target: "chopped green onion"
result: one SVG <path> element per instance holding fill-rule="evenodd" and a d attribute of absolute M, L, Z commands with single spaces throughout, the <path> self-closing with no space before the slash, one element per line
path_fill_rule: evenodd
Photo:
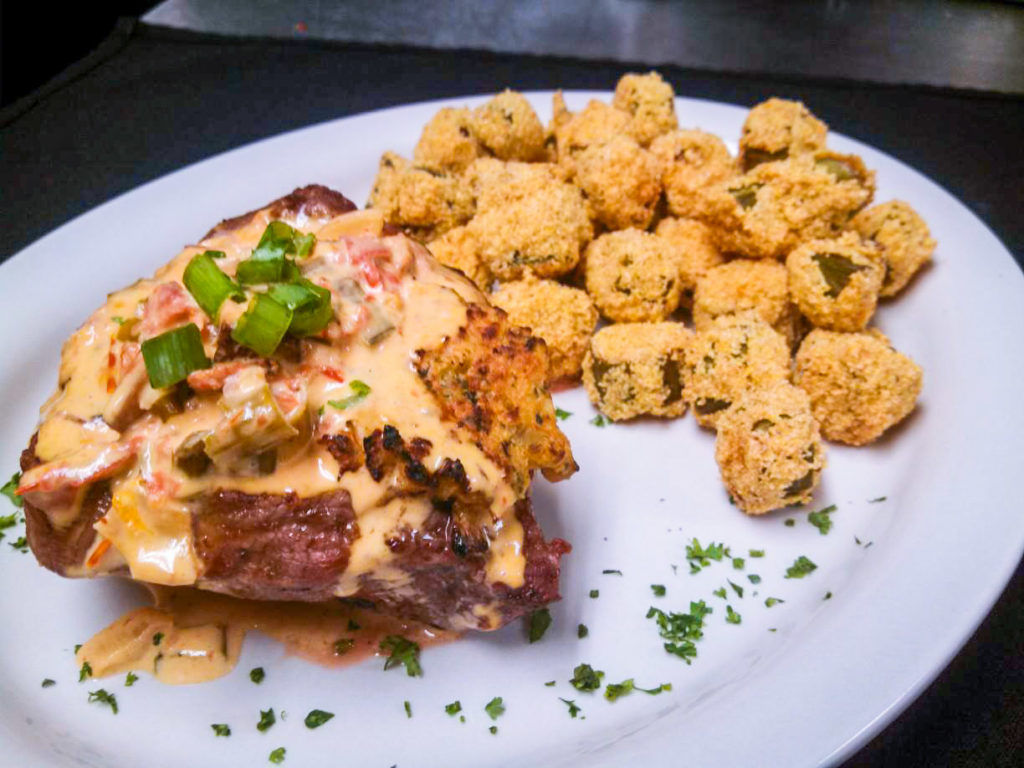
<path fill-rule="evenodd" d="M 211 363 L 205 353 L 199 328 L 192 322 L 142 342 L 141 350 L 150 384 L 154 389 L 163 389 L 184 380 L 191 372 L 210 367 Z"/>
<path fill-rule="evenodd" d="M 264 260 L 282 257 L 286 254 L 294 254 L 300 257 L 308 256 L 312 251 L 317 239 L 313 234 L 303 234 L 282 221 L 271 221 L 266 228 L 252 256 L 255 260 Z"/>
<path fill-rule="evenodd" d="M 258 284 L 275 282 L 281 279 L 285 261 L 283 257 L 276 260 L 262 260 L 250 259 L 240 262 L 236 269 L 236 280 L 242 284 Z"/>
<path fill-rule="evenodd" d="M 216 265 L 211 250 L 193 257 L 184 271 L 183 282 L 185 286 L 202 309 L 210 318 L 216 320 L 222 303 L 229 297 L 244 301 L 245 296 L 241 288 Z"/>
<path fill-rule="evenodd" d="M 262 356 L 269 357 L 277 348 L 288 329 L 292 319 L 292 310 L 264 294 L 256 294 L 252 299 L 245 313 L 241 316 L 232 332 L 232 337 L 236 342 L 253 350 Z"/>
<path fill-rule="evenodd" d="M 297 336 L 308 336 L 320 332 L 333 318 L 330 291 L 300 277 L 296 282 L 274 284 L 268 293 L 271 298 L 293 311 L 293 316 L 288 331 Z"/>
<path fill-rule="evenodd" d="M 362 401 L 370 394 L 372 390 L 366 383 L 359 380 L 353 380 L 348 384 L 353 394 L 339 400 L 327 400 L 328 404 L 339 410 L 344 410 Z"/>

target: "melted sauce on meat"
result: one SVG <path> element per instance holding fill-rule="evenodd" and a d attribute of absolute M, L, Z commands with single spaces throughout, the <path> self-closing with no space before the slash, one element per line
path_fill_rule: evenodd
<path fill-rule="evenodd" d="M 337 601 L 326 603 L 299 603 L 244 600 L 188 588 L 154 588 L 156 606 L 134 609 L 103 629 L 80 648 L 76 657 L 79 665 L 88 661 L 95 678 L 134 672 L 147 672 L 166 684 L 202 683 L 225 675 L 236 667 L 245 634 L 255 630 L 280 642 L 288 653 L 325 667 L 341 667 L 383 655 L 379 646 L 384 637 L 395 634 L 418 643 L 421 648 L 455 640 L 459 634 L 436 629 L 416 622 L 402 621 Z"/>

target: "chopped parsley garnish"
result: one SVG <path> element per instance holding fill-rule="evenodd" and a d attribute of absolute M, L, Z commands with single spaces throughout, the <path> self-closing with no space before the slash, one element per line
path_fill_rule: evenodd
<path fill-rule="evenodd" d="M 450 716 L 454 716 L 462 711 L 462 706 L 460 701 L 457 700 L 453 702 L 445 705 L 445 712 Z"/>
<path fill-rule="evenodd" d="M 657 695 L 664 691 L 670 691 L 672 687 L 669 683 L 662 684 L 655 688 L 649 689 L 641 688 L 635 685 L 634 680 L 630 678 L 618 684 L 607 684 L 604 695 L 607 700 L 613 702 L 635 690 L 639 691 L 652 695 Z"/>
<path fill-rule="evenodd" d="M 809 513 L 807 518 L 809 523 L 817 528 L 821 535 L 825 535 L 829 532 L 833 524 L 829 515 L 837 509 L 836 505 L 831 505 L 819 511 Z"/>
<path fill-rule="evenodd" d="M 667 613 L 651 606 L 645 617 L 654 618 L 658 624 L 660 637 L 668 641 L 663 645 L 666 652 L 681 657 L 688 665 L 697 654 L 695 642 L 703 637 L 704 617 L 714 611 L 703 600 L 695 602 L 691 601 L 689 613 Z"/>
<path fill-rule="evenodd" d="M 589 421 L 589 423 L 597 427 L 603 428 L 608 423 L 606 419 L 603 415 L 599 414 Z"/>
<path fill-rule="evenodd" d="M 660 597 L 664 597 L 666 594 L 666 586 L 659 584 L 650 585 L 652 591 L 655 596 Z"/>
<path fill-rule="evenodd" d="M 17 512 L 4 516 L 0 516 L 0 531 L 14 526 L 17 522 Z"/>
<path fill-rule="evenodd" d="M 0 489 L 0 493 L 8 498 L 15 507 L 22 508 L 24 503 L 22 498 L 15 493 L 20 482 L 21 476 L 21 472 L 15 472 L 12 476 Z M 5 528 L 13 525 L 13 521 L 11 523 L 1 526 Z"/>
<path fill-rule="evenodd" d="M 788 518 L 784 521 L 784 525 L 787 527 L 792 527 L 796 524 L 794 523 L 796 522 L 794 518 Z"/>
<path fill-rule="evenodd" d="M 591 589 L 589 592 L 589 596 L 591 599 L 595 599 L 599 597 L 599 590 L 597 589 Z"/>
<path fill-rule="evenodd" d="M 704 567 L 708 566 L 712 560 L 717 561 L 721 561 L 726 554 L 727 548 L 721 543 L 710 543 L 705 549 L 700 543 L 698 539 L 694 538 L 691 544 L 686 545 L 686 557 L 691 569 L 691 573 L 697 573 Z"/>
<path fill-rule="evenodd" d="M 153 635 L 152 640 L 152 644 L 155 646 L 159 646 L 164 638 L 164 632 L 158 632 Z"/>
<path fill-rule="evenodd" d="M 96 691 L 89 692 L 88 697 L 88 701 L 91 703 L 96 702 L 110 706 L 115 716 L 118 712 L 118 706 L 115 695 L 109 693 L 104 689 L 100 689 Z"/>
<path fill-rule="evenodd" d="M 529 642 L 532 643 L 539 641 L 550 627 L 552 620 L 549 610 L 546 608 L 542 608 L 531 613 L 529 617 L 528 626 L 528 634 Z"/>
<path fill-rule="evenodd" d="M 748 574 L 747 579 L 753 584 L 759 584 L 761 581 L 761 577 L 757 574 Z"/>
<path fill-rule="evenodd" d="M 817 569 L 816 564 L 804 556 L 799 556 L 794 562 L 792 566 L 787 569 L 785 578 L 802 578 Z"/>
<path fill-rule="evenodd" d="M 412 711 L 411 704 L 407 699 L 403 703 L 407 718 L 412 719 Z"/>
<path fill-rule="evenodd" d="M 572 686 L 579 691 L 590 692 L 597 690 L 601 687 L 601 679 L 604 675 L 603 671 L 593 669 L 589 664 L 582 663 L 574 668 L 574 677 L 569 681 Z"/>
<path fill-rule="evenodd" d="M 347 625 L 347 629 L 350 631 L 357 631 L 361 629 L 361 625 L 353 619 L 349 618 Z"/>
<path fill-rule="evenodd" d="M 231 730 L 228 724 L 211 724 L 211 728 L 217 737 L 229 737 L 231 734 Z"/>
<path fill-rule="evenodd" d="M 774 605 L 786 602 L 782 599 L 774 597 L 768 597 L 765 601 L 765 606 L 769 608 L 774 606 Z"/>
<path fill-rule="evenodd" d="M 869 501 L 868 503 L 876 503 L 883 502 L 887 500 L 887 496 L 881 496 L 870 500 Z"/>
<path fill-rule="evenodd" d="M 622 576 L 623 574 L 621 570 L 615 569 L 606 569 L 602 571 L 602 575 L 617 575 Z"/>
<path fill-rule="evenodd" d="M 750 549 L 748 552 L 749 557 L 754 558 L 761 558 L 765 556 L 764 550 L 758 550 Z"/>
<path fill-rule="evenodd" d="M 485 705 L 484 710 L 492 720 L 496 720 L 505 713 L 505 708 L 502 697 L 494 697 Z"/>
<path fill-rule="evenodd" d="M 576 705 L 575 700 L 569 700 L 559 697 L 559 700 L 567 705 L 569 714 L 571 718 L 576 718 L 581 711 L 580 707 Z"/>
<path fill-rule="evenodd" d="M 490 726 L 488 730 L 492 735 L 496 735 L 498 731 L 498 730 L 497 726 L 493 725 L 491 726 Z"/>
<path fill-rule="evenodd" d="M 285 761 L 286 748 L 282 747 L 278 747 L 269 754 L 269 762 L 276 764 L 281 764 Z"/>
<path fill-rule="evenodd" d="M 310 729 L 314 729 L 324 724 L 334 717 L 334 714 L 329 712 L 317 709 L 313 709 L 307 714 L 304 720 L 306 727 Z"/>
<path fill-rule="evenodd" d="M 73 653 L 77 655 L 77 654 L 82 647 L 82 644 L 76 644 L 74 647 Z"/>
<path fill-rule="evenodd" d="M 572 416 L 573 414 L 560 408 L 556 408 L 555 411 L 556 418 L 561 421 L 565 420 Z"/>
<path fill-rule="evenodd" d="M 335 655 L 343 655 L 350 651 L 354 646 L 355 640 L 351 638 L 342 638 L 337 640 L 333 643 L 333 647 Z"/>
<path fill-rule="evenodd" d="M 737 595 L 738 597 L 743 598 L 744 591 L 742 587 L 734 583 L 730 580 L 727 580 L 727 582 Z"/>
<path fill-rule="evenodd" d="M 42 681 L 41 687 L 46 688 L 54 686 L 57 682 L 53 679 L 47 678 Z"/>
<path fill-rule="evenodd" d="M 582 639 L 588 636 L 589 632 L 588 627 L 583 623 L 578 624 L 577 633 L 578 639 Z"/>
<path fill-rule="evenodd" d="M 422 668 L 419 662 L 420 648 L 418 644 L 398 635 L 388 635 L 379 645 L 380 649 L 389 653 L 389 657 L 385 662 L 384 669 L 387 670 L 404 664 L 408 676 L 423 676 Z"/>
<path fill-rule="evenodd" d="M 555 680 L 551 680 L 551 681 L 546 682 L 543 684 L 547 687 L 552 687 L 556 685 L 556 681 Z"/>
<path fill-rule="evenodd" d="M 737 570 L 743 570 L 745 566 L 745 562 L 744 558 L 738 557 L 733 557 L 732 562 L 733 568 Z"/>
<path fill-rule="evenodd" d="M 731 605 L 727 605 L 726 623 L 737 624 L 737 625 L 741 623 L 741 615 L 734 611 Z"/>
<path fill-rule="evenodd" d="M 831 591 L 829 591 L 824 595 L 823 600 L 827 600 L 831 599 L 833 595 Z"/>
<path fill-rule="evenodd" d="M 261 732 L 265 732 L 271 728 L 276 722 L 275 714 L 273 708 L 271 708 L 265 711 L 261 710 L 260 713 L 260 719 L 256 727 Z"/>
<path fill-rule="evenodd" d="M 727 598 L 727 591 L 725 587 L 721 587 L 713 591 L 714 595 L 723 599 Z"/>
<path fill-rule="evenodd" d="M 339 410 L 344 410 L 361 402 L 373 391 L 365 382 L 358 380 L 354 380 L 349 383 L 349 387 L 352 393 L 350 396 L 337 400 L 327 400 L 328 404 Z"/>
<path fill-rule="evenodd" d="M 17 539 L 13 542 L 9 543 L 9 546 L 18 551 L 25 554 L 28 550 L 27 538 L 23 535 Z"/>
<path fill-rule="evenodd" d="M 251 681 L 256 684 L 260 684 L 265 678 L 265 670 L 261 667 L 257 667 L 250 670 L 249 676 Z"/>
<path fill-rule="evenodd" d="M 138 676 L 133 672 L 129 671 L 126 676 L 125 683 L 124 682 L 125 687 L 132 687 L 137 680 L 138 680 Z"/>
<path fill-rule="evenodd" d="M 84 661 L 80 669 L 79 682 L 82 682 L 88 678 L 92 677 L 93 671 L 91 665 L 88 661 Z"/>

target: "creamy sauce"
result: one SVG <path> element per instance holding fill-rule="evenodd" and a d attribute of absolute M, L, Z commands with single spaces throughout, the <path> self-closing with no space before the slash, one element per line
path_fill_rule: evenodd
<path fill-rule="evenodd" d="M 134 609 L 98 633 L 80 648 L 76 658 L 79 666 L 88 661 L 95 678 L 124 674 L 130 671 L 147 672 L 166 684 L 185 684 L 205 682 L 228 674 L 237 664 L 245 634 L 255 630 L 281 643 L 287 653 L 326 667 L 340 667 L 383 655 L 379 645 L 385 637 L 396 634 L 416 643 L 422 648 L 457 639 L 457 633 L 438 630 L 415 622 L 403 621 L 335 601 L 327 603 L 305 603 L 249 601 L 188 588 L 154 589 L 155 606 Z"/>

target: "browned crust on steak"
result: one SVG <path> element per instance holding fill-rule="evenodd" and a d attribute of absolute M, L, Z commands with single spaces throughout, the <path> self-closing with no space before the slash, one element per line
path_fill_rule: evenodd
<path fill-rule="evenodd" d="M 224 220 L 208 232 L 202 240 L 246 226 L 260 211 L 269 209 L 270 218 L 303 214 L 311 218 L 330 218 L 345 213 L 357 210 L 357 206 L 342 194 L 323 185 L 313 184 L 296 189 L 290 194 L 275 200 L 259 208 L 244 214 Z"/>
<path fill-rule="evenodd" d="M 68 528 L 61 530 L 54 527 L 45 512 L 26 500 L 23 506 L 26 524 L 26 536 L 29 546 L 41 565 L 64 576 L 70 568 L 81 566 L 96 537 L 93 524 L 108 511 L 111 501 L 109 481 L 92 484 L 87 490 L 78 515 Z M 20 463 L 22 473 L 42 463 L 35 451 L 38 437 L 37 433 L 32 436 L 28 447 L 22 452 Z"/>
<path fill-rule="evenodd" d="M 316 601 L 329 599 L 348 563 L 351 542 L 359 535 L 349 493 L 341 490 L 305 498 L 294 494 L 251 494 L 228 490 L 218 490 L 197 499 L 193 520 L 195 549 L 201 564 L 200 585 L 247 599 Z"/>

